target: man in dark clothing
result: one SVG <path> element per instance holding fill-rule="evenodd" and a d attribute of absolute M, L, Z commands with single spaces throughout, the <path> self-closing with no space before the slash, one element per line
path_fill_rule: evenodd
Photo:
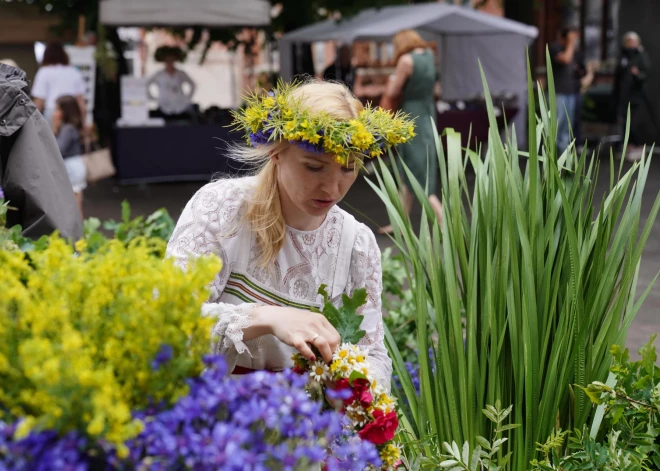
<path fill-rule="evenodd" d="M 633 32 L 629 32 L 624 36 L 622 52 L 616 72 L 613 95 L 613 100 L 617 108 L 617 116 L 623 127 L 622 136 L 625 128 L 628 107 L 630 104 L 630 130 L 628 152 L 626 157 L 631 160 L 639 160 L 642 156 L 642 142 L 638 131 L 641 106 L 649 104 L 645 89 L 645 84 L 650 67 L 650 61 L 641 43 L 639 36 Z"/>
<path fill-rule="evenodd" d="M 323 78 L 326 80 L 335 80 L 340 81 L 347 85 L 352 90 L 355 79 L 354 71 L 351 60 L 351 48 L 347 45 L 342 45 L 339 50 L 335 61 L 326 68 L 323 73 Z"/>
<path fill-rule="evenodd" d="M 558 125 L 557 138 L 558 151 L 563 152 L 568 146 L 570 142 L 570 123 L 575 121 L 577 106 L 576 96 L 579 91 L 579 80 L 575 79 L 580 76 L 580 71 L 584 70 L 578 50 L 579 32 L 576 28 L 564 28 L 561 33 L 560 41 L 550 45 L 549 49 L 556 94 L 556 113 Z"/>
<path fill-rule="evenodd" d="M 3 190 L 5 199 L 17 210 L 10 210 L 7 214 L 7 226 L 21 225 L 25 236 L 36 238 L 58 230 L 65 239 L 79 240 L 83 235 L 81 218 L 77 208 L 71 185 L 52 129 L 23 90 L 27 85 L 25 73 L 19 69 L 0 63 L 0 186 Z"/>

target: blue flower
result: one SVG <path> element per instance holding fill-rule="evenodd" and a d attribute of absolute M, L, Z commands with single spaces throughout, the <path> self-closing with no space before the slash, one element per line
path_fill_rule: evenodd
<path fill-rule="evenodd" d="M 261 130 L 255 133 L 250 133 L 249 138 L 252 146 L 255 147 L 261 145 L 267 144 L 268 143 L 273 131 L 269 129 L 270 130 Z"/>
<path fill-rule="evenodd" d="M 173 355 L 173 350 L 171 346 L 165 344 L 161 346 L 159 351 L 152 362 L 151 366 L 153 370 L 157 370 L 163 365 L 167 363 L 172 359 Z"/>
<path fill-rule="evenodd" d="M 300 148 L 308 152 L 313 153 L 323 153 L 323 152 L 322 148 L 305 140 L 298 141 L 290 140 L 289 143 L 295 145 Z"/>

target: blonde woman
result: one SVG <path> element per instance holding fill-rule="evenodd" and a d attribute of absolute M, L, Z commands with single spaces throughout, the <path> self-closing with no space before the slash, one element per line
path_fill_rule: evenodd
<path fill-rule="evenodd" d="M 310 311 L 321 306 L 318 287 L 325 284 L 333 302 L 359 288 L 366 288 L 369 300 L 362 310 L 362 329 L 367 332 L 360 344 L 370 346 L 369 358 L 377 381 L 389 389 L 391 377 L 391 362 L 385 349 L 381 310 L 381 265 L 379 249 L 372 231 L 337 206 L 356 180 L 356 168 L 365 158 L 378 156 L 398 142 L 403 142 L 414 136 L 412 123 L 382 110 L 365 109 L 343 84 L 311 81 L 303 85 L 288 86 L 281 84 L 266 96 L 248 98 L 248 107 L 235 115 L 237 127 L 244 129 L 250 146 L 234 150 L 236 159 L 258 163 L 259 169 L 254 176 L 216 181 L 203 187 L 187 204 L 168 245 L 167 255 L 185 266 L 190 257 L 214 253 L 224 261 L 222 270 L 212 283 L 212 294 L 203 312 L 215 317 L 216 351 L 224 354 L 234 374 L 244 374 L 256 370 L 281 370 L 292 366 L 291 355 L 297 350 L 310 360 L 329 362 L 340 341 L 337 330 L 321 315 Z M 311 346 L 317 347 L 322 358 L 315 358 Z"/>
<path fill-rule="evenodd" d="M 415 178 L 422 186 L 428 185 L 427 192 L 430 203 L 440 222 L 442 217 L 442 205 L 435 193 L 437 189 L 438 169 L 433 130 L 430 118 L 435 118 L 435 103 L 434 94 L 439 88 L 433 52 L 429 49 L 427 44 L 415 30 L 404 30 L 396 34 L 393 40 L 396 68 L 387 85 L 383 101 L 390 103 L 400 103 L 399 108 L 416 120 L 418 136 L 411 142 L 401 146 L 398 151 L 402 159 Z M 403 171 L 404 182 L 401 193 L 404 207 L 409 214 L 413 204 L 413 196 L 409 180 Z M 392 226 L 387 226 L 380 229 L 380 233 L 392 233 Z"/>

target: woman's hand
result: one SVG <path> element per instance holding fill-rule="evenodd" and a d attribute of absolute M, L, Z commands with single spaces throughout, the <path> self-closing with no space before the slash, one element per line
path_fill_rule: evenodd
<path fill-rule="evenodd" d="M 332 360 L 333 352 L 339 347 L 341 339 L 337 331 L 323 315 L 304 310 L 286 307 L 266 306 L 260 306 L 254 310 L 252 314 L 253 326 L 259 330 L 259 326 L 268 333 L 272 334 L 284 343 L 295 348 L 306 358 L 311 361 L 317 360 L 310 346 L 316 347 L 321 354 L 324 361 L 329 364 Z"/>

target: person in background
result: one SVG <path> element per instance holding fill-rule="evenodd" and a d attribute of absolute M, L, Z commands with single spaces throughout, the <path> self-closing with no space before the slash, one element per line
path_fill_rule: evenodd
<path fill-rule="evenodd" d="M 81 216 L 83 215 L 83 191 L 87 185 L 85 164 L 82 156 L 83 152 L 81 142 L 83 134 L 83 121 L 76 97 L 67 95 L 58 98 L 53 116 L 53 130 L 56 136 L 58 147 L 63 158 Z"/>
<path fill-rule="evenodd" d="M 442 204 L 436 195 L 438 174 L 438 164 L 433 129 L 430 118 L 436 116 L 435 101 L 434 96 L 437 90 L 437 72 L 433 53 L 418 33 L 412 30 L 405 30 L 395 34 L 394 41 L 396 68 L 387 85 L 384 98 L 389 103 L 400 103 L 399 109 L 415 118 L 416 130 L 416 137 L 398 148 L 400 157 L 423 188 L 426 184 L 429 201 L 437 216 L 439 223 L 442 219 Z M 412 210 L 413 196 L 410 182 L 403 170 L 404 182 L 401 192 L 404 207 L 408 213 Z M 378 231 L 384 234 L 393 232 L 392 226 L 385 226 Z"/>
<path fill-rule="evenodd" d="M 181 120 L 189 119 L 192 104 L 191 100 L 196 88 L 194 81 L 182 70 L 178 69 L 175 65 L 177 61 L 183 61 L 185 54 L 179 47 L 161 46 L 155 52 L 156 61 L 165 63 L 165 68 L 151 76 L 147 85 L 150 98 L 158 100 L 158 109 L 155 115 L 170 120 Z M 159 90 L 156 98 L 151 92 L 151 88 L 155 84 Z M 188 85 L 188 92 L 183 88 Z"/>
<path fill-rule="evenodd" d="M 346 45 L 342 45 L 339 49 L 334 62 L 325 69 L 323 73 L 323 79 L 326 80 L 340 81 L 352 89 L 355 81 L 355 74 L 351 59 L 352 55 L 350 46 Z"/>
<path fill-rule="evenodd" d="M 85 100 L 86 86 L 83 76 L 76 67 L 69 65 L 69 57 L 61 43 L 55 42 L 49 42 L 46 47 L 41 65 L 35 76 L 31 92 L 36 106 L 44 115 L 48 122 L 52 122 L 56 101 L 61 96 L 70 95 L 76 98 L 80 111 L 81 116 L 86 116 L 86 105 Z"/>
<path fill-rule="evenodd" d="M 634 32 L 629 32 L 624 35 L 620 60 L 616 70 L 613 100 L 616 104 L 617 114 L 618 119 L 623 125 L 622 135 L 624 136 L 628 109 L 630 105 L 630 131 L 626 158 L 632 161 L 642 159 L 643 143 L 639 134 L 640 116 L 641 105 L 649 103 L 646 95 L 645 86 L 651 64 L 649 59 L 642 45 L 639 35 Z"/>
<path fill-rule="evenodd" d="M 571 139 L 570 124 L 575 123 L 577 108 L 577 95 L 580 91 L 580 84 L 579 80 L 581 67 L 581 56 L 578 50 L 579 32 L 576 26 L 570 26 L 562 29 L 559 42 L 552 43 L 549 48 L 556 95 L 557 138 L 558 152 L 563 152 L 569 146 Z"/>
<path fill-rule="evenodd" d="M 3 190 L 5 198 L 15 210 L 9 211 L 7 215 L 7 227 L 20 225 L 24 236 L 34 238 L 50 234 L 57 229 L 63 238 L 76 241 L 83 237 L 82 220 L 76 208 L 74 196 L 58 148 L 56 140 L 49 125 L 24 91 L 27 86 L 26 74 L 21 70 L 0 63 L 0 109 L 4 111 L 0 119 L 0 186 Z"/>

